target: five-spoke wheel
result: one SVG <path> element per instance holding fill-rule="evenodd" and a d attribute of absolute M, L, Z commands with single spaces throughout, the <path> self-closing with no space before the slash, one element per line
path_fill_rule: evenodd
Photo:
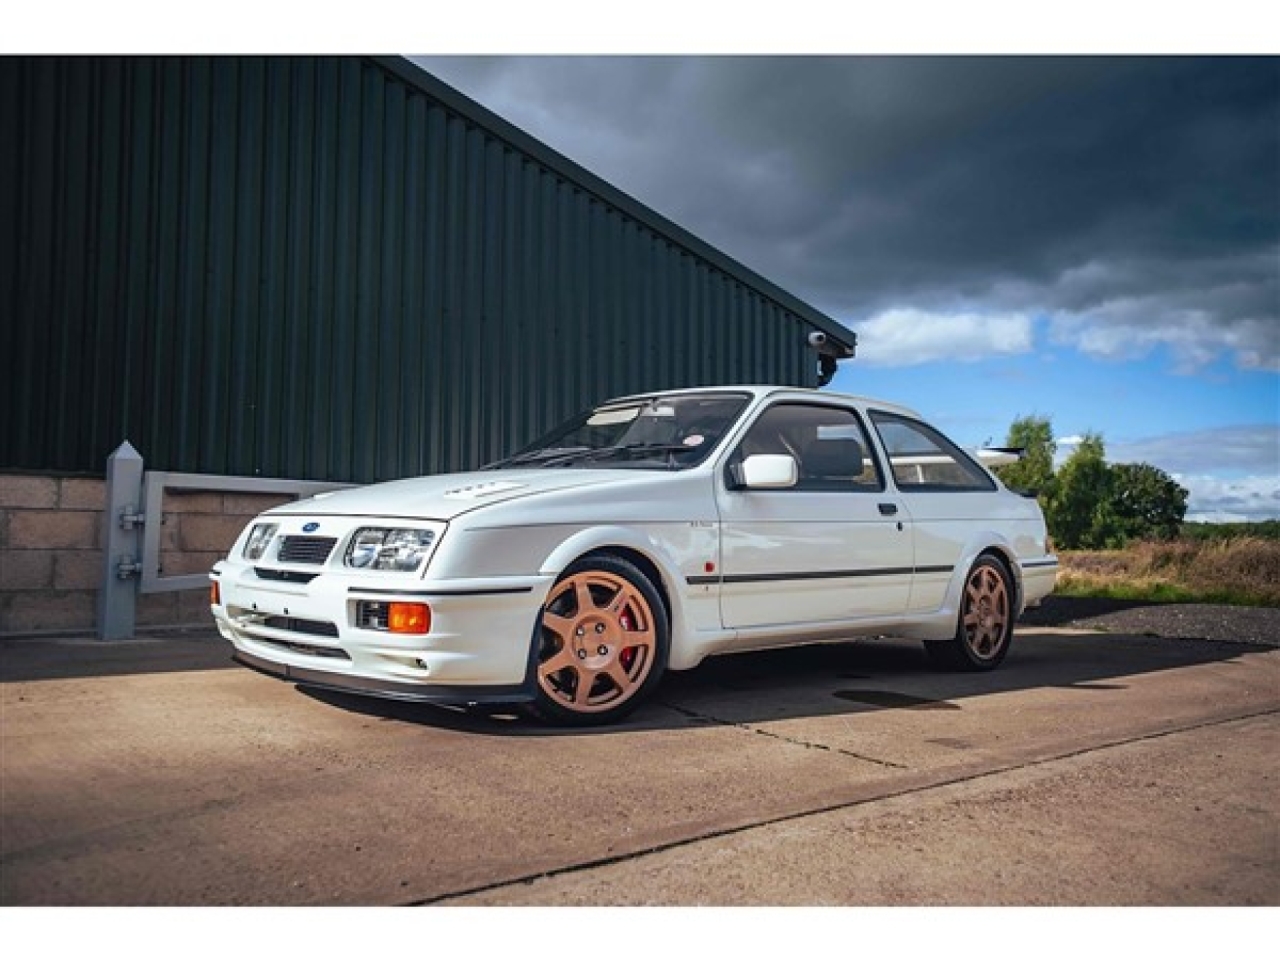
<path fill-rule="evenodd" d="M 670 632 L 664 605 L 655 587 L 632 563 L 612 555 L 589 557 L 570 566 L 554 585 L 543 608 L 537 638 L 537 686 L 534 711 L 549 720 L 582 724 L 611 722 L 630 712 L 656 683 L 666 664 Z"/>
<path fill-rule="evenodd" d="M 1016 614 L 1012 584 L 1005 566 L 992 556 L 984 555 L 975 562 L 965 582 L 956 633 L 952 641 L 926 641 L 926 649 L 935 661 L 947 668 L 978 671 L 994 669 L 1006 656 L 1011 642 Z"/>

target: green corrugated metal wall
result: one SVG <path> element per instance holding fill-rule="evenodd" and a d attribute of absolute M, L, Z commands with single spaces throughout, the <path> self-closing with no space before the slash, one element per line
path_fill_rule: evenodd
<path fill-rule="evenodd" d="M 834 323 L 724 258 L 548 150 L 409 65 L 363 58 L 23 58 L 0 58 L 0 306 L 3 311 L 1 469 L 101 473 L 108 453 L 127 437 L 154 469 L 362 482 L 474 466 L 510 451 L 580 407 L 612 395 L 676 386 L 737 382 L 815 383 L 815 356 L 804 344 L 807 331 Z"/>

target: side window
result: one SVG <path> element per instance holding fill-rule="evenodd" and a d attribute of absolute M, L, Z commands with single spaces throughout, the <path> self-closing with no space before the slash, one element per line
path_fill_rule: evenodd
<path fill-rule="evenodd" d="M 854 412 L 844 408 L 795 403 L 778 403 L 766 410 L 749 429 L 730 462 L 739 463 L 748 456 L 759 454 L 787 454 L 796 460 L 798 477 L 795 490 L 879 491 L 884 489 L 884 483 L 865 428 Z"/>
<path fill-rule="evenodd" d="M 881 411 L 872 411 L 870 415 L 889 459 L 896 484 L 903 492 L 922 491 L 994 491 L 995 486 L 987 474 L 959 448 L 936 430 L 920 422 Z"/>

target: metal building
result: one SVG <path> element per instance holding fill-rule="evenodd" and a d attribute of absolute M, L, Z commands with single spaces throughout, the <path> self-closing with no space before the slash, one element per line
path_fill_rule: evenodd
<path fill-rule="evenodd" d="M 511 451 L 577 409 L 612 395 L 677 386 L 746 382 L 816 385 L 820 358 L 807 343 L 812 332 L 826 334 L 828 357 L 852 355 L 852 333 L 403 59 L 387 58 L 200 58 L 0 57 L 0 409 L 0 470 L 100 473 L 108 453 L 127 437 L 157 470 L 363 482 L 474 466 Z"/>

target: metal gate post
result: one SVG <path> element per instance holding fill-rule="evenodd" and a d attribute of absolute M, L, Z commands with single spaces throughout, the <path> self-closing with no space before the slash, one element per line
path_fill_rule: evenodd
<path fill-rule="evenodd" d="M 99 640 L 131 639 L 135 633 L 138 578 L 141 571 L 141 508 L 143 492 L 143 458 L 127 440 L 107 459 L 106 500 L 103 522 L 102 550 L 103 564 L 97 606 L 97 636 Z"/>

